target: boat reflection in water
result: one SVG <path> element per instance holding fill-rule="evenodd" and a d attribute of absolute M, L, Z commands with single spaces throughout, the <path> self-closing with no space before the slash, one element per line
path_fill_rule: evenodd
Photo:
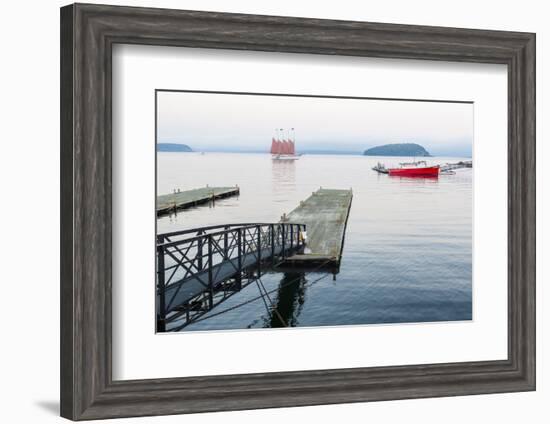
<path fill-rule="evenodd" d="M 272 192 L 275 197 L 276 201 L 284 201 L 289 197 L 289 193 L 292 193 L 296 191 L 296 165 L 295 161 L 284 161 L 272 161 L 271 166 L 271 171 L 272 175 L 271 186 Z"/>

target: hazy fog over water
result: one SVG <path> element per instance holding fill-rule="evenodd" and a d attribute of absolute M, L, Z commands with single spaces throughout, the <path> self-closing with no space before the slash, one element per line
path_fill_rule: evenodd
<path fill-rule="evenodd" d="M 246 151 L 255 152 L 268 151 L 276 128 L 285 128 L 284 137 L 289 129 L 294 127 L 298 152 L 324 151 L 337 152 L 361 152 L 370 147 L 383 144 L 411 142 L 421 144 L 434 156 L 471 156 L 473 136 L 473 103 L 420 102 L 416 101 L 362 99 L 316 98 L 288 96 L 249 95 L 183 92 L 163 92 L 157 92 L 157 142 L 185 143 L 197 151 Z"/>

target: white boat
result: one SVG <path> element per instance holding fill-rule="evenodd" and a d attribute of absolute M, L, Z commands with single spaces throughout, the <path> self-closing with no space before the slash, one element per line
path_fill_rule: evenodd
<path fill-rule="evenodd" d="M 300 157 L 300 155 L 295 155 L 277 154 L 279 155 L 274 155 L 272 156 L 272 160 L 283 160 L 287 161 L 292 160 L 298 160 Z"/>

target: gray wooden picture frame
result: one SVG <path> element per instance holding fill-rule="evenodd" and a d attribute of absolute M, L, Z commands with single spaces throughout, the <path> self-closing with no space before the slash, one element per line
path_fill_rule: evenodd
<path fill-rule="evenodd" d="M 529 33 L 493 31 L 219 13 L 75 4 L 61 8 L 61 404 L 61 416 L 75 420 L 280 407 L 535 390 L 535 34 Z M 214 376 L 122 381 L 112 380 L 111 339 L 112 234 L 111 55 L 115 43 L 231 49 L 317 54 L 506 64 L 508 72 L 508 359 L 491 361 Z"/>

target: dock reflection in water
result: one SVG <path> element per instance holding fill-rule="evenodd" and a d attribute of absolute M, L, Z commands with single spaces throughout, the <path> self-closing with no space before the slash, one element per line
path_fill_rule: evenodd
<path fill-rule="evenodd" d="M 304 273 L 284 273 L 279 286 L 276 297 L 273 301 L 274 307 L 270 312 L 269 318 L 263 326 L 267 328 L 295 327 L 298 323 L 298 318 L 301 312 L 305 299 L 305 290 L 306 279 Z"/>

